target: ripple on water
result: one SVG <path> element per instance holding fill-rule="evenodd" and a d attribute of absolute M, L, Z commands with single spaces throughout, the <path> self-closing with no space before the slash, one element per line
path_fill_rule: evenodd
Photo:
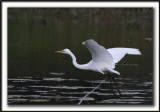
<path fill-rule="evenodd" d="M 50 81 L 78 81 L 78 79 L 68 79 L 56 78 L 43 78 L 43 80 Z"/>
<path fill-rule="evenodd" d="M 65 75 L 65 73 L 59 73 L 51 72 L 48 74 L 55 75 Z"/>
<path fill-rule="evenodd" d="M 85 95 L 90 93 L 91 90 L 95 88 L 97 84 L 98 84 L 105 80 L 93 80 L 95 81 L 88 80 L 84 80 L 84 81 L 77 79 L 67 79 L 59 77 L 42 77 L 44 78 L 37 77 L 33 78 L 33 77 L 21 77 L 17 78 L 11 78 L 7 81 L 9 81 L 8 90 L 8 104 L 35 104 L 39 103 L 46 104 L 77 104 Z M 121 87 L 120 91 L 122 92 L 122 96 L 119 96 L 118 98 L 114 96 L 109 86 L 104 86 L 104 85 L 109 83 L 109 81 L 105 81 L 103 85 L 90 94 L 90 95 L 83 100 L 88 101 L 89 101 L 94 104 L 152 104 L 152 82 L 147 81 L 143 82 L 136 80 L 136 81 L 129 78 L 116 78 L 118 83 Z M 88 102 L 84 102 L 85 104 Z M 128 82 L 126 83 L 123 82 Z"/>

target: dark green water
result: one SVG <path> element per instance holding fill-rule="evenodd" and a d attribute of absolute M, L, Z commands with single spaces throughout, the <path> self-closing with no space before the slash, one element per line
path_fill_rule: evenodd
<path fill-rule="evenodd" d="M 8 104 L 36 104 L 40 102 L 40 100 L 29 102 L 32 100 L 49 96 L 49 101 L 44 102 L 41 104 L 77 104 L 80 98 L 84 96 L 87 91 L 91 91 L 98 83 L 94 84 L 94 80 L 98 82 L 104 79 L 104 75 L 90 71 L 79 70 L 73 66 L 71 59 L 68 55 L 60 54 L 55 54 L 55 51 L 69 48 L 74 53 L 77 58 L 78 63 L 82 64 L 91 61 L 91 55 L 87 49 L 82 44 L 82 42 L 88 39 L 93 39 L 107 48 L 118 47 L 138 48 L 142 52 L 142 56 L 132 56 L 126 55 L 117 65 L 115 69 L 121 73 L 121 76 L 114 75 L 122 92 L 126 95 L 125 97 L 121 97 L 117 100 L 114 100 L 114 95 L 104 85 L 93 94 L 91 96 L 89 105 L 90 104 L 153 104 L 153 95 L 152 91 L 153 87 L 153 50 L 153 9 L 149 8 L 130 8 L 125 9 L 99 8 L 87 8 L 81 9 L 75 8 L 69 9 L 63 8 L 59 9 L 51 8 L 9 8 L 8 11 Z M 66 94 L 70 96 L 66 98 Z M 138 97 L 140 100 L 136 100 Z M 131 95 L 131 97 L 127 96 Z"/>

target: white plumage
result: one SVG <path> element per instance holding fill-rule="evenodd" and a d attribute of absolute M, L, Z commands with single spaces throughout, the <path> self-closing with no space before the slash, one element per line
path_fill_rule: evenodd
<path fill-rule="evenodd" d="M 138 49 L 132 48 L 111 48 L 107 49 L 112 56 L 113 58 L 114 63 L 118 63 L 126 54 L 133 55 L 141 55 L 141 53 Z"/>
<path fill-rule="evenodd" d="M 79 64 L 76 62 L 76 58 L 72 52 L 68 49 L 65 49 L 61 51 L 57 51 L 56 53 L 62 53 L 70 55 L 72 57 L 73 65 L 79 69 L 90 70 L 102 73 L 102 74 L 106 74 L 107 72 L 114 73 L 115 73 L 119 75 L 121 74 L 118 71 L 114 70 L 115 66 L 115 64 L 119 62 L 126 54 L 133 55 L 141 55 L 141 53 L 138 49 L 132 48 L 111 48 L 107 49 L 100 45 L 95 41 L 93 39 L 89 39 L 82 43 L 85 47 L 87 47 L 90 52 L 92 56 L 92 60 L 89 63 L 85 64 Z"/>
<path fill-rule="evenodd" d="M 90 52 L 92 56 L 92 61 L 97 64 L 103 64 L 101 63 L 106 64 L 106 66 L 110 68 L 114 68 L 115 66 L 112 55 L 107 51 L 107 49 L 102 46 L 101 47 L 98 43 L 91 39 L 88 40 L 82 43 L 83 45 L 87 47 Z"/>

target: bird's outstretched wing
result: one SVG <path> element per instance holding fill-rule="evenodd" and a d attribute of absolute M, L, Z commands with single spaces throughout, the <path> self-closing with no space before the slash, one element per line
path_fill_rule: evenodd
<path fill-rule="evenodd" d="M 113 58 L 109 52 L 108 53 L 107 49 L 100 45 L 95 41 L 91 39 L 87 40 L 86 41 L 82 43 L 85 47 L 87 47 L 90 52 L 92 56 L 92 61 L 98 64 L 99 63 L 107 65 L 107 67 L 112 68 L 112 69 L 115 68 L 115 64 L 113 60 Z"/>
<path fill-rule="evenodd" d="M 118 63 L 126 54 L 133 55 L 141 55 L 141 51 L 140 53 L 139 49 L 131 48 L 110 48 L 108 49 L 107 49 L 110 54 L 112 55 L 114 63 Z"/>

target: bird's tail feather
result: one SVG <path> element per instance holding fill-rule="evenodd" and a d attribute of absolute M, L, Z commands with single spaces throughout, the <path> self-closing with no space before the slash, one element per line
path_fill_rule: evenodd
<path fill-rule="evenodd" d="M 118 71 L 114 70 L 112 70 L 114 73 L 120 75 L 120 73 Z"/>
<path fill-rule="evenodd" d="M 117 71 L 112 69 L 108 69 L 109 72 L 114 73 L 119 75 L 121 74 Z"/>

